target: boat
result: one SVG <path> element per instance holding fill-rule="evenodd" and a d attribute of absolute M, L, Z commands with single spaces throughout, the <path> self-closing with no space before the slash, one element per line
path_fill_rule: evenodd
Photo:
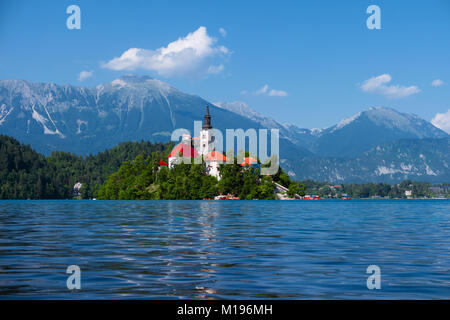
<path fill-rule="evenodd" d="M 214 200 L 240 200 L 240 198 L 232 195 L 230 194 L 226 194 L 228 195 L 220 195 L 215 197 Z"/>
<path fill-rule="evenodd" d="M 340 199 L 343 200 L 350 200 L 351 198 L 348 194 L 344 193 L 344 195 L 343 193 Z"/>
<path fill-rule="evenodd" d="M 320 200 L 320 197 L 317 195 L 305 195 L 303 198 L 303 200 Z"/>

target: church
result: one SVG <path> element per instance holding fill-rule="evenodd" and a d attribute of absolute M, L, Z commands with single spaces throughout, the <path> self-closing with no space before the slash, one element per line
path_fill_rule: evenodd
<path fill-rule="evenodd" d="M 206 165 L 206 173 L 220 180 L 219 165 L 224 163 L 228 160 L 226 156 L 215 150 L 215 142 L 214 131 L 211 122 L 211 116 L 209 110 L 209 105 L 207 105 L 202 127 L 199 137 L 191 137 L 190 135 L 186 134 L 182 136 L 182 141 L 177 145 L 176 145 L 168 156 L 168 167 L 172 169 L 175 164 L 182 162 L 182 159 L 186 157 L 191 158 L 202 157 Z"/>

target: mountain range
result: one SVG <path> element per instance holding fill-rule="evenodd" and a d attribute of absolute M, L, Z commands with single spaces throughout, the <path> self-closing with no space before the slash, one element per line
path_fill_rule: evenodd
<path fill-rule="evenodd" d="M 296 179 L 310 179 L 333 182 L 395 182 L 407 179 L 435 182 L 450 182 L 450 138 L 448 134 L 416 115 L 401 113 L 393 109 L 381 107 L 367 109 L 327 129 L 308 129 L 288 124 L 282 124 L 255 111 L 242 102 L 209 102 L 196 95 L 186 94 L 162 81 L 144 76 L 128 75 L 92 88 L 46 83 L 34 83 L 23 80 L 0 80 L 0 133 L 11 136 L 45 154 L 55 151 L 65 151 L 82 155 L 93 154 L 115 146 L 120 142 L 146 140 L 154 142 L 169 142 L 172 131 L 179 128 L 193 129 L 193 121 L 202 119 L 208 102 L 214 127 L 225 132 L 225 128 L 256 128 L 280 129 L 280 160 L 283 167 Z"/>

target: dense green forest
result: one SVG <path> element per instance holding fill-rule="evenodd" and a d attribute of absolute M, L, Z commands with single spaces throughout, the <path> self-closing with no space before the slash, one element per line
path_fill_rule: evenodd
<path fill-rule="evenodd" d="M 110 176 L 107 181 L 95 194 L 98 199 L 109 199 L 118 200 L 125 199 L 140 200 L 151 199 L 155 200 L 164 199 L 180 199 L 193 200 L 207 198 L 212 198 L 220 194 L 230 194 L 238 196 L 242 199 L 275 199 L 274 188 L 271 178 L 263 177 L 260 182 L 259 172 L 253 167 L 243 171 L 241 166 L 236 164 L 230 165 L 222 165 L 220 169 L 222 178 L 219 182 L 215 177 L 204 174 L 204 164 L 179 164 L 170 170 L 165 166 L 160 167 L 158 159 L 152 159 L 148 157 L 139 156 L 133 161 L 128 161 L 123 164 L 118 171 Z"/>
<path fill-rule="evenodd" d="M 154 144 L 147 142 L 125 142 L 112 149 L 93 155 L 83 157 L 64 152 L 54 152 L 48 158 L 36 152 L 29 146 L 20 143 L 12 137 L 0 135 L 0 199 L 73 199 L 73 186 L 78 182 L 82 182 L 83 186 L 81 192 L 82 198 L 93 198 L 95 190 L 106 181 L 107 177 L 118 170 L 124 161 L 134 160 L 138 155 L 150 155 L 154 153 L 167 154 L 171 149 L 173 144 Z"/>
<path fill-rule="evenodd" d="M 220 166 L 221 181 L 204 173 L 205 164 L 188 164 L 182 163 L 169 170 L 166 166 L 159 166 L 159 158 L 145 157 L 141 155 L 134 160 L 125 162 L 117 172 L 113 173 L 94 195 L 99 199 L 123 200 L 127 199 L 138 200 L 150 199 L 154 200 L 165 199 L 181 199 L 192 200 L 208 198 L 212 198 L 220 194 L 224 195 L 230 194 L 246 200 L 261 199 L 273 200 L 277 198 L 274 193 L 275 187 L 273 180 L 289 187 L 290 194 L 296 193 L 304 195 L 304 188 L 290 179 L 288 175 L 280 168 L 277 174 L 272 177 L 260 176 L 259 169 L 247 166 L 244 171 L 239 164 L 229 164 Z"/>
<path fill-rule="evenodd" d="M 34 151 L 30 146 L 21 144 L 13 138 L 0 134 L 0 199 L 74 199 L 73 188 L 78 181 L 83 184 L 80 198 L 89 199 L 96 196 L 100 199 L 195 199 L 210 198 L 219 194 L 230 194 L 238 196 L 242 199 L 274 199 L 274 181 L 290 189 L 287 195 L 302 194 L 318 195 L 323 198 L 340 198 L 344 193 L 353 198 L 387 197 L 392 198 L 406 198 L 405 191 L 410 190 L 413 197 L 428 197 L 432 195 L 431 184 L 422 182 L 406 181 L 394 185 L 379 183 L 333 185 L 329 183 L 307 180 L 300 183 L 293 181 L 281 168 L 275 176 L 260 178 L 254 167 L 244 171 L 240 165 L 227 165 L 220 168 L 222 177 L 220 181 L 204 174 L 202 165 L 182 164 L 169 171 L 166 166 L 159 168 L 159 159 L 167 160 L 167 154 L 172 150 L 173 144 L 152 143 L 143 141 L 121 143 L 116 147 L 97 154 L 84 157 L 64 152 L 55 152 L 46 157 Z M 447 193 L 443 195 L 449 197 L 448 185 L 442 185 Z"/>

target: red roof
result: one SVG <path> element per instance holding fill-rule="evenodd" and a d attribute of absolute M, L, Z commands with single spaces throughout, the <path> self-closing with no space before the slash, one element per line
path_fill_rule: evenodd
<path fill-rule="evenodd" d="M 257 160 L 252 157 L 245 157 L 243 163 L 242 161 L 241 166 L 245 166 L 246 164 L 251 165 L 253 163 L 257 163 Z"/>
<path fill-rule="evenodd" d="M 229 160 L 228 159 L 226 156 L 221 153 L 217 151 L 211 151 L 206 154 L 204 158 L 205 161 L 221 161 L 225 162 Z"/>
<path fill-rule="evenodd" d="M 168 165 L 165 161 L 161 160 L 159 162 L 160 167 L 161 166 L 168 166 Z"/>
<path fill-rule="evenodd" d="M 183 144 L 181 143 L 174 147 L 174 148 L 170 154 L 169 153 L 168 157 L 173 157 L 178 156 L 181 154 L 182 157 L 197 157 L 198 155 L 197 151 L 192 147 L 186 144 Z"/>

